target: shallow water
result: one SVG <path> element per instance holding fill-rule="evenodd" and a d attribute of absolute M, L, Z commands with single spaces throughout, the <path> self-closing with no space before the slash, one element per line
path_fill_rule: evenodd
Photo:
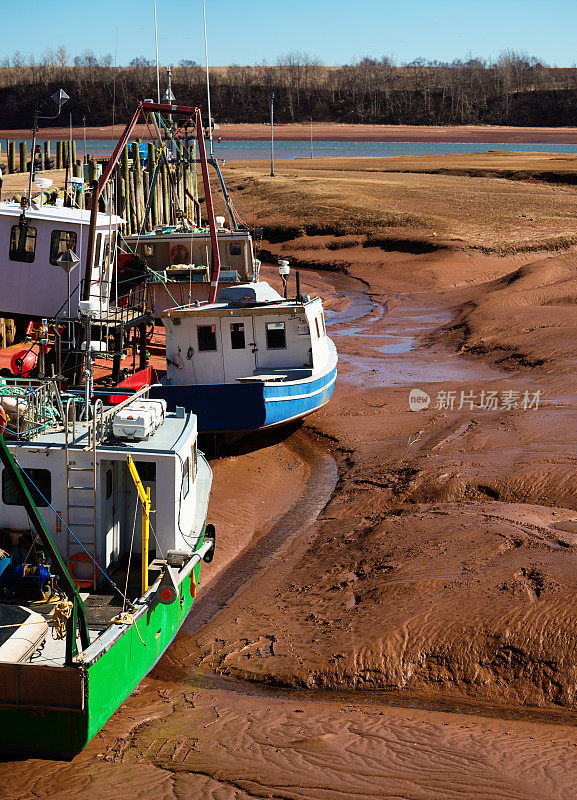
<path fill-rule="evenodd" d="M 480 362 L 462 358 L 452 351 L 426 342 L 426 337 L 451 319 L 451 313 L 441 308 L 423 309 L 412 301 L 402 302 L 389 314 L 386 304 L 368 297 L 366 285 L 360 280 L 339 274 L 323 273 L 322 277 L 351 302 L 342 312 L 325 311 L 327 326 L 337 346 L 340 362 L 349 368 L 338 377 L 344 382 L 375 387 L 480 380 L 497 380 L 506 377 L 505 373 Z M 372 351 L 374 355 L 349 352 L 356 344 L 355 339 L 366 350 Z M 391 325 L 382 325 L 382 315 L 387 315 Z"/>
<path fill-rule="evenodd" d="M 572 153 L 577 152 L 577 145 L 529 143 L 519 144 L 508 143 L 450 142 L 398 142 L 316 141 L 312 145 L 313 157 L 375 157 L 477 153 L 503 150 L 508 151 L 557 153 L 561 152 Z M 266 140 L 230 140 L 214 143 L 215 154 L 219 159 L 230 160 L 266 160 L 270 158 L 270 142 Z M 283 141 L 277 140 L 274 145 L 274 155 L 276 159 L 307 158 L 311 153 L 310 141 Z M 114 142 L 103 140 L 89 140 L 86 145 L 87 152 L 92 155 L 103 156 L 111 154 Z"/>

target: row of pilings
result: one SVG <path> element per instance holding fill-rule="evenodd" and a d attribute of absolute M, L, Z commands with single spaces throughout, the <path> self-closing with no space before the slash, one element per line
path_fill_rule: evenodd
<path fill-rule="evenodd" d="M 104 202 L 112 205 L 112 210 L 124 219 L 123 232 L 129 234 L 150 231 L 157 225 L 177 225 L 183 216 L 200 226 L 201 216 L 197 190 L 197 170 L 195 146 L 182 146 L 168 158 L 164 155 L 169 148 L 158 149 L 153 142 L 148 142 L 145 148 L 137 140 L 125 146 L 109 182 L 112 192 L 108 188 L 103 195 Z M 88 154 L 82 158 L 77 158 L 76 140 L 38 143 L 34 160 L 35 173 L 57 169 L 65 169 L 65 191 L 57 190 L 47 193 L 50 201 L 50 195 L 65 197 L 65 204 L 78 206 L 82 203 L 81 192 L 73 187 L 79 185 L 70 178 L 83 179 L 85 192 L 98 178 L 108 159 L 98 159 Z M 27 142 L 7 140 L 7 174 L 29 172 L 31 163 Z M 52 154 L 52 145 L 55 145 L 55 159 Z"/>

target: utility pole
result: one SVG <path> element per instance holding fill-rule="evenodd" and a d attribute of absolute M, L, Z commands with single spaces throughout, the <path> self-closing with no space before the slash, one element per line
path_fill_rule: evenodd
<path fill-rule="evenodd" d="M 312 160 L 313 156 L 313 129 L 312 125 L 313 121 L 311 115 L 310 122 L 310 157 Z"/>
<path fill-rule="evenodd" d="M 271 96 L 270 113 L 270 126 L 271 130 L 270 151 L 270 157 L 271 167 L 270 176 L 275 178 L 274 167 L 274 91 Z"/>

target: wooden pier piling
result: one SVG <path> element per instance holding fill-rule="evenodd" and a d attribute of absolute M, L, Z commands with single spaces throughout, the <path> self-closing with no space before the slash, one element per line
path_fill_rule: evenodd
<path fill-rule="evenodd" d="M 19 144 L 19 160 L 20 172 L 28 172 L 27 163 L 27 145 L 26 141 L 20 141 Z"/>
<path fill-rule="evenodd" d="M 13 140 L 8 140 L 7 145 L 8 173 L 12 174 L 16 172 L 16 142 Z"/>
<path fill-rule="evenodd" d="M 112 202 L 115 211 L 127 221 L 122 225 L 124 234 L 152 231 L 158 225 L 172 226 L 179 223 L 182 216 L 200 227 L 201 223 L 201 210 L 198 198 L 196 159 L 196 147 L 187 140 L 174 150 L 174 156 L 168 161 L 165 141 L 160 150 L 154 142 L 147 142 L 145 156 L 139 140 L 127 143 L 112 176 L 112 190 L 103 203 Z M 108 159 L 83 153 L 82 158 L 77 158 L 77 142 L 66 139 L 40 141 L 37 153 L 30 153 L 30 142 L 6 140 L 5 144 L 7 156 L 8 173 L 27 172 L 29 168 L 29 161 L 36 156 L 37 169 L 65 169 L 65 188 L 64 192 L 65 202 L 77 203 L 78 198 L 70 197 L 70 180 L 72 176 L 83 178 L 89 184 L 97 180 L 99 164 L 105 165 Z M 17 149 L 20 158 L 17 164 Z"/>

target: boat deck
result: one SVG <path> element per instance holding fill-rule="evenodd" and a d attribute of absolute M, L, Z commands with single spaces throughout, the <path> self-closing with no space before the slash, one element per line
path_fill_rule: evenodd
<path fill-rule="evenodd" d="M 104 586 L 96 590 L 84 590 L 79 592 L 85 607 L 91 643 L 95 641 L 101 633 L 109 627 L 111 619 L 130 608 L 132 603 L 125 602 L 123 607 L 123 599 L 119 591 Z M 44 641 L 24 663 L 40 664 L 56 666 L 63 666 L 65 662 L 65 640 L 53 639 L 51 626 Z M 119 588 L 126 593 L 129 598 L 136 598 L 140 595 L 141 563 L 140 558 L 133 558 L 128 585 L 126 579 L 126 565 L 117 565 L 109 574 Z M 10 600 L 8 605 L 18 604 L 30 609 L 43 617 L 50 626 L 52 620 L 56 603 L 52 601 L 27 603 L 25 597 L 14 600 Z M 157 577 L 157 571 L 151 566 L 149 573 L 149 580 L 154 581 Z"/>

